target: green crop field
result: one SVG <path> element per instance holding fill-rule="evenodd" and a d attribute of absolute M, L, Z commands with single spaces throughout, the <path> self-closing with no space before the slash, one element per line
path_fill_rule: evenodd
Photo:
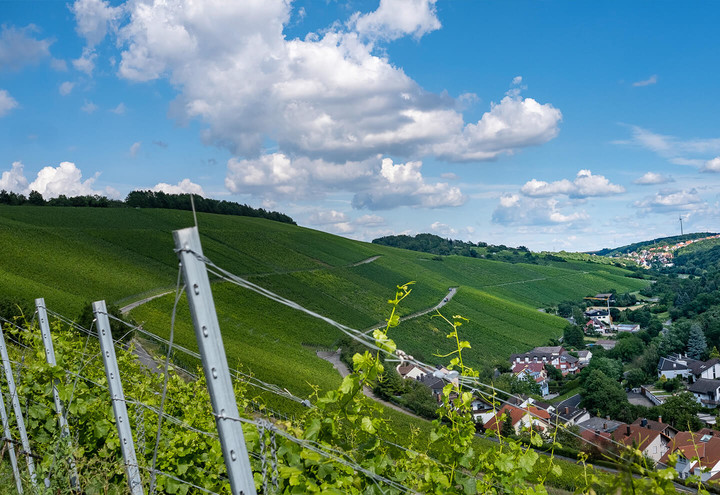
<path fill-rule="evenodd" d="M 541 307 L 611 289 L 621 292 L 639 289 L 648 282 L 627 277 L 630 272 L 614 266 L 577 261 L 547 265 L 515 264 L 456 256 L 443 257 L 440 262 L 428 254 L 359 242 L 296 226 L 261 219 L 199 213 L 198 220 L 205 255 L 216 264 L 319 313 L 361 330 L 382 322 L 388 315 L 388 301 L 398 284 L 415 281 L 412 294 L 401 304 L 400 313 L 405 316 L 434 306 L 446 296 L 450 287 L 458 287 L 458 293 L 442 311 L 447 315 L 461 314 L 470 320 L 460 331 L 473 347 L 466 356 L 474 366 L 506 358 L 512 353 L 525 350 L 561 335 L 565 320 L 536 311 Z M 171 231 L 192 225 L 192 214 L 185 211 L 141 209 L 108 209 L 0 206 L 0 290 L 3 296 L 28 300 L 43 296 L 50 308 L 74 318 L 84 303 L 105 298 L 110 303 L 128 303 L 142 298 L 144 294 L 174 289 L 178 271 Z M 314 384 L 325 390 L 338 384 L 339 378 L 330 365 L 315 356 L 315 349 L 332 347 L 340 335 L 336 328 L 225 282 L 212 284 L 230 364 L 300 395 L 310 395 Z M 429 361 L 445 362 L 435 356 L 449 351 L 445 330 L 430 314 L 402 323 L 391 335 L 403 350 Z M 148 330 L 168 337 L 173 298 L 170 294 L 133 309 L 131 316 Z M 176 342 L 190 348 L 196 347 L 187 307 L 181 303 L 175 328 Z"/>

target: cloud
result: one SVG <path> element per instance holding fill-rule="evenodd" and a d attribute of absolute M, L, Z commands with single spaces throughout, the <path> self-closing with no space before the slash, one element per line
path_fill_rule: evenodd
<path fill-rule="evenodd" d="M 703 166 L 701 170 L 701 171 L 706 172 L 720 172 L 720 156 L 707 161 Z"/>
<path fill-rule="evenodd" d="M 615 144 L 640 146 L 662 157 L 675 164 L 703 167 L 708 160 L 707 155 L 720 153 L 720 138 L 699 138 L 683 139 L 670 135 L 664 135 L 636 126 L 629 126 L 632 136 L 630 140 L 615 141 Z M 692 154 L 697 156 L 691 159 Z"/>
<path fill-rule="evenodd" d="M 381 210 L 390 209 L 402 206 L 410 206 L 430 208 L 450 207 L 461 206 L 467 199 L 461 192 L 459 188 L 450 186 L 446 183 L 428 184 L 420 172 L 422 162 L 408 162 L 404 164 L 394 164 L 391 159 L 385 157 L 382 161 L 380 173 L 367 191 L 356 193 L 352 202 L 353 207 L 359 209 Z"/>
<path fill-rule="evenodd" d="M 28 185 L 28 181 L 24 175 L 23 166 L 21 162 L 17 161 L 13 162 L 11 170 L 3 172 L 0 178 L 0 190 L 4 190 L 21 194 L 25 194 L 29 193 Z"/>
<path fill-rule="evenodd" d="M 68 70 L 67 64 L 65 60 L 61 59 L 52 58 L 50 64 L 53 69 L 57 71 L 64 72 Z"/>
<path fill-rule="evenodd" d="M 687 190 L 663 190 L 651 196 L 645 198 L 634 203 L 635 207 L 646 211 L 660 213 L 665 213 L 669 211 L 697 211 L 706 209 L 707 205 L 695 188 Z"/>
<path fill-rule="evenodd" d="M 336 190 L 352 190 L 363 187 L 369 183 L 376 172 L 377 159 L 360 162 L 348 162 L 337 164 L 318 159 L 314 160 L 304 157 L 293 159 L 282 153 L 265 154 L 257 159 L 243 160 L 232 158 L 228 161 L 225 185 L 230 192 L 238 194 L 252 194 L 266 198 L 271 197 L 298 199 L 316 198 Z"/>
<path fill-rule="evenodd" d="M 497 224 L 508 225 L 546 225 L 573 224 L 590 219 L 585 211 L 563 212 L 562 209 L 568 207 L 555 199 L 533 198 L 524 197 L 518 194 L 506 194 L 501 197 L 498 205 L 492 215 L 492 221 Z"/>
<path fill-rule="evenodd" d="M 125 114 L 127 109 L 125 105 L 121 101 L 115 108 L 108 110 L 111 112 L 117 115 L 123 115 Z"/>
<path fill-rule="evenodd" d="M 85 47 L 83 49 L 81 57 L 72 61 L 72 63 L 75 69 L 88 75 L 91 76 L 95 66 L 95 61 L 97 58 L 97 53 L 92 48 Z"/>
<path fill-rule="evenodd" d="M 206 196 L 201 186 L 192 182 L 187 177 L 175 185 L 164 183 L 159 183 L 152 188 L 153 191 L 163 192 L 169 194 L 195 194 L 204 197 Z"/>
<path fill-rule="evenodd" d="M 648 79 L 635 82 L 632 85 L 635 87 L 642 87 L 656 84 L 658 80 L 658 76 L 657 75 L 653 75 L 648 78 Z"/>
<path fill-rule="evenodd" d="M 642 185 L 653 185 L 669 183 L 674 181 L 673 177 L 666 176 L 658 173 L 652 172 L 647 172 L 642 176 L 634 181 L 635 184 Z"/>
<path fill-rule="evenodd" d="M 283 31 L 291 16 L 291 3 L 280 0 L 261 2 L 225 2 L 210 0 L 198 4 L 180 0 L 173 2 L 133 2 L 128 4 L 129 21 L 118 30 L 118 43 L 123 47 L 118 76 L 136 82 L 167 78 L 180 92 L 170 108 L 170 115 L 181 123 L 197 119 L 205 125 L 202 136 L 205 143 L 224 146 L 240 158 L 257 159 L 270 139 L 283 155 L 335 163 L 360 162 L 381 154 L 413 158 L 430 155 L 451 161 L 490 160 L 524 147 L 542 144 L 558 135 L 561 112 L 550 104 L 512 94 L 490 107 L 480 121 L 465 123 L 456 100 L 445 94 L 428 93 L 384 56 L 376 54 L 373 42 L 366 39 L 369 32 L 391 38 L 403 33 L 417 36 L 435 27 L 434 1 L 383 1 L 375 12 L 356 15 L 350 24 L 339 24 L 301 39 L 289 39 Z M 398 12 L 403 5 L 416 5 L 419 11 Z"/>
<path fill-rule="evenodd" d="M 111 7 L 109 2 L 100 0 L 76 0 L 70 8 L 75 17 L 77 33 L 85 39 L 88 47 L 92 48 L 101 42 L 105 37 L 109 28 L 115 25 L 122 15 L 123 11 L 123 7 Z"/>
<path fill-rule="evenodd" d="M 129 153 L 132 158 L 136 157 L 141 147 L 142 142 L 136 142 L 131 145 L 129 149 Z"/>
<path fill-rule="evenodd" d="M 62 96 L 66 96 L 70 94 L 72 91 L 75 85 L 75 83 L 68 81 L 61 83 L 59 87 L 59 92 Z"/>
<path fill-rule="evenodd" d="M 458 232 L 457 230 L 446 224 L 437 221 L 432 223 L 430 227 L 432 231 L 445 236 L 456 236 Z"/>
<path fill-rule="evenodd" d="M 441 178 L 448 180 L 457 180 L 460 178 L 454 173 L 449 172 L 447 173 L 443 173 L 441 174 Z"/>
<path fill-rule="evenodd" d="M 524 195 L 532 197 L 549 197 L 559 195 L 566 195 L 572 198 L 581 198 L 607 196 L 618 194 L 625 192 L 625 188 L 619 185 L 610 183 L 608 179 L 601 175 L 593 175 L 590 170 L 580 170 L 575 178 L 572 182 L 566 179 L 549 183 L 549 182 L 532 179 L 522 186 L 521 191 Z"/>
<path fill-rule="evenodd" d="M 84 113 L 90 114 L 94 113 L 98 108 L 99 107 L 92 102 L 87 100 L 85 100 L 85 101 L 82 107 L 81 106 L 81 111 L 86 112 Z"/>
<path fill-rule="evenodd" d="M 367 235 L 369 228 L 375 228 L 385 224 L 384 218 L 376 215 L 364 215 L 356 219 L 351 219 L 346 213 L 335 210 L 315 210 L 307 219 L 307 224 L 318 227 L 325 231 L 342 235 L 347 235 L 354 234 L 360 231 Z"/>
<path fill-rule="evenodd" d="M 394 40 L 409 35 L 417 39 L 428 33 L 441 28 L 441 24 L 436 15 L 435 0 L 381 0 L 377 10 L 366 14 L 356 13 L 351 17 L 349 23 L 361 36 L 374 39 Z"/>
<path fill-rule="evenodd" d="M 55 40 L 49 39 L 38 39 L 33 36 L 40 31 L 37 26 L 31 24 L 21 28 L 5 25 L 0 26 L 0 69 L 19 70 L 25 66 L 38 64 L 42 59 L 50 56 L 49 48 Z"/>
<path fill-rule="evenodd" d="M 5 90 L 0 89 L 0 117 L 7 115 L 10 111 L 18 107 L 18 102 Z"/>
<path fill-rule="evenodd" d="M 54 198 L 60 195 L 73 196 L 102 194 L 92 188 L 97 176 L 83 181 L 81 170 L 77 168 L 75 164 L 71 162 L 63 162 L 57 167 L 53 167 L 49 166 L 45 167 L 38 172 L 37 177 L 29 186 L 29 190 L 35 190 L 42 194 L 45 199 Z"/>

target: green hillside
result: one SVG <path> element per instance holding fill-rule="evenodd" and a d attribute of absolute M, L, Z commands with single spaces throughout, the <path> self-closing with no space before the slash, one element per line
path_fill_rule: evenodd
<path fill-rule="evenodd" d="M 220 266 L 344 324 L 363 329 L 383 321 L 387 314 L 387 298 L 393 294 L 395 285 L 416 280 L 412 295 L 402 305 L 403 316 L 434 306 L 446 296 L 449 287 L 458 287 L 457 295 L 443 310 L 446 315 L 461 314 L 471 320 L 463 329 L 474 348 L 468 357 L 470 364 L 480 365 L 547 342 L 561 334 L 566 321 L 537 311 L 541 307 L 611 289 L 622 292 L 640 289 L 647 282 L 626 277 L 630 272 L 616 267 L 582 262 L 558 262 L 545 266 L 507 263 L 457 256 L 434 259 L 433 255 L 355 241 L 296 226 L 256 218 L 234 217 L 199 213 L 198 220 L 205 255 Z M 148 293 L 174 289 L 178 265 L 170 232 L 192 224 L 192 214 L 184 211 L 143 209 L 56 208 L 1 206 L 0 211 L 0 247 L 4 255 L 0 264 L 0 289 L 4 297 L 16 297 L 29 301 L 44 296 L 49 307 L 70 317 L 77 315 L 85 302 L 101 299 L 120 304 L 141 299 Z M 333 346 L 339 336 L 337 329 L 225 282 L 214 284 L 215 299 L 230 363 L 300 394 L 309 394 L 314 383 L 324 388 L 336 385 L 339 379 L 330 364 L 315 357 L 315 348 Z M 403 349 L 430 361 L 447 346 L 444 334 L 435 331 L 435 321 L 428 315 L 402 323 L 394 336 Z M 147 329 L 164 336 L 169 334 L 172 294 L 140 306 L 130 314 Z M 178 343 L 194 349 L 194 338 L 187 308 L 181 304 L 175 330 Z"/>

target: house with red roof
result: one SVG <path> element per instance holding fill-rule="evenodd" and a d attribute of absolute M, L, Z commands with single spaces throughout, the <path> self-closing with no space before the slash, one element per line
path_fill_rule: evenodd
<path fill-rule="evenodd" d="M 705 428 L 695 432 L 679 432 L 672 440 L 668 446 L 668 450 L 659 461 L 665 464 L 669 463 L 669 456 L 674 454 L 678 457 L 675 468 L 683 480 L 691 475 L 700 476 L 702 482 L 710 480 L 716 481 L 720 479 L 720 441 L 719 432 Z"/>
<path fill-rule="evenodd" d="M 545 396 L 549 394 L 549 389 L 547 373 L 545 367 L 545 363 L 541 362 L 517 362 L 513 364 L 512 369 L 513 374 L 520 379 L 530 381 L 534 381 L 540 387 L 541 395 Z"/>
<path fill-rule="evenodd" d="M 509 405 L 504 405 L 501 409 L 488 420 L 483 426 L 485 431 L 493 431 L 498 435 L 501 431 L 506 418 L 506 412 L 510 413 L 511 424 L 516 434 L 520 434 L 520 432 L 532 428 L 544 432 L 550 427 L 550 415 L 546 410 L 530 405 L 525 408 L 521 408 Z"/>

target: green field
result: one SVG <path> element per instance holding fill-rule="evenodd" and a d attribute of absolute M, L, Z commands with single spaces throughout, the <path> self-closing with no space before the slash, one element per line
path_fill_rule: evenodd
<path fill-rule="evenodd" d="M 561 335 L 565 321 L 537 310 L 563 301 L 613 289 L 622 292 L 638 290 L 648 282 L 627 277 L 629 272 L 614 266 L 577 261 L 547 265 L 517 264 L 455 256 L 434 260 L 432 255 L 355 241 L 296 226 L 261 219 L 199 213 L 198 220 L 205 255 L 220 266 L 319 313 L 361 330 L 383 321 L 388 311 L 387 299 L 393 295 L 395 286 L 412 280 L 417 283 L 400 309 L 402 316 L 434 306 L 447 294 L 448 287 L 459 287 L 456 297 L 442 310 L 447 315 L 460 314 L 471 321 L 462 327 L 462 334 L 473 346 L 466 359 L 478 366 L 542 344 Z M 0 287 L 3 297 L 15 297 L 29 301 L 42 296 L 50 308 L 71 317 L 77 315 L 84 303 L 100 299 L 122 304 L 143 298 L 143 294 L 174 289 L 178 269 L 171 231 L 191 225 L 192 214 L 185 211 L 138 209 L 108 209 L 0 206 L 0 247 L 4 254 L 0 267 Z M 326 362 L 315 357 L 315 348 L 333 347 L 340 332 L 329 325 L 223 281 L 212 286 L 230 363 L 302 396 L 310 393 L 314 384 L 326 389 L 337 385 L 339 377 Z M 429 361 L 443 362 L 434 355 L 449 351 L 448 342 L 437 320 L 428 315 L 404 323 L 391 334 L 403 350 Z M 173 295 L 168 295 L 134 309 L 131 316 L 148 330 L 168 337 Z M 179 305 L 175 341 L 190 348 L 196 348 L 187 306 Z M 356 264 L 374 256 L 380 256 L 371 263 Z"/>

